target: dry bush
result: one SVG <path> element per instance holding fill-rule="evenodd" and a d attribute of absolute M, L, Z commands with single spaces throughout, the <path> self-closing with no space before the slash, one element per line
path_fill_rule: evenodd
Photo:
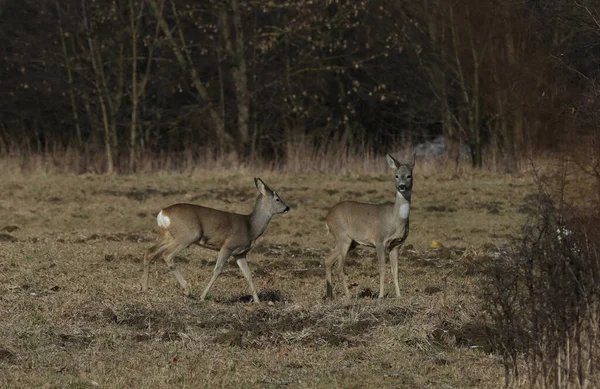
<path fill-rule="evenodd" d="M 600 237 L 600 220 L 597 206 L 572 192 L 586 192 L 581 185 L 581 177 L 571 171 L 571 164 L 563 162 L 558 174 L 538 178 L 538 192 L 529 222 L 524 227 L 520 244 L 513 254 L 499 258 L 490 265 L 484 296 L 485 308 L 496 331 L 494 341 L 502 352 L 507 385 L 546 388 L 550 387 L 573 388 L 599 387 L 600 375 L 596 367 L 600 365 L 600 340 L 598 332 L 600 315 L 600 259 L 597 242 Z"/>

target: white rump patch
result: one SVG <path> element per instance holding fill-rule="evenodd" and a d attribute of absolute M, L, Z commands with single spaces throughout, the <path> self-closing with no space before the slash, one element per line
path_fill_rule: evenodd
<path fill-rule="evenodd" d="M 162 227 L 167 228 L 170 226 L 171 222 L 169 217 L 163 214 L 162 209 L 157 216 L 157 223 L 159 227 Z"/>
<path fill-rule="evenodd" d="M 400 218 L 404 219 L 408 219 L 410 211 L 410 204 L 408 203 L 404 203 L 406 204 L 401 204 L 400 207 L 399 214 Z"/>

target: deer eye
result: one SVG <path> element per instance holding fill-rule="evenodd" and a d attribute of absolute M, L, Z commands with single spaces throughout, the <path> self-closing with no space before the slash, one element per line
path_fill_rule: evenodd
<path fill-rule="evenodd" d="M 278 198 L 277 197 L 276 202 L 280 202 L 280 199 Z"/>
<path fill-rule="evenodd" d="M 399 178 L 399 176 L 397 175 L 395 175 L 395 178 Z"/>
<path fill-rule="evenodd" d="M 408 175 L 407 178 L 408 179 L 412 179 L 412 175 Z"/>

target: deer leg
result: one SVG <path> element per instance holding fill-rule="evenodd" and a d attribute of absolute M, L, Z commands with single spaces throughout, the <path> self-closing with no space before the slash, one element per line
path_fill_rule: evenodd
<path fill-rule="evenodd" d="M 339 250 L 338 274 L 341 281 L 346 299 L 351 299 L 351 294 L 348 287 L 347 281 L 347 277 L 344 271 L 345 262 L 346 262 L 347 255 L 352 245 L 352 240 L 348 240 L 338 244 Z"/>
<path fill-rule="evenodd" d="M 399 250 L 400 246 L 398 246 L 393 249 L 390 252 L 391 271 L 395 289 L 396 295 L 398 297 L 400 297 L 400 293 L 398 275 L 398 264 Z"/>
<path fill-rule="evenodd" d="M 173 260 L 174 256 L 188 246 L 187 244 L 185 245 L 178 245 L 165 256 L 166 252 L 163 254 L 164 260 L 172 274 L 174 275 L 181 286 L 184 290 L 184 295 L 188 297 L 191 293 L 191 288 L 190 286 L 183 277 L 179 271 L 175 266 Z"/>
<path fill-rule="evenodd" d="M 160 255 L 168 248 L 168 244 L 165 244 L 160 242 L 153 246 L 148 250 L 146 252 L 144 256 L 143 263 L 143 272 L 141 282 L 142 291 L 146 292 L 148 288 L 149 270 L 149 266 L 150 262 L 154 259 L 159 255 Z"/>
<path fill-rule="evenodd" d="M 155 251 L 156 247 L 157 246 L 154 246 L 151 248 L 145 253 L 143 261 L 143 272 L 141 280 L 141 287 L 143 292 L 146 292 L 148 288 L 149 270 L 149 266 L 150 260 L 152 260 L 156 255 Z"/>
<path fill-rule="evenodd" d="M 249 268 L 248 265 L 246 256 L 242 256 L 237 258 L 236 261 L 243 274 L 246 279 L 251 291 L 253 298 L 253 302 L 255 303 L 259 303 L 260 301 L 254 286 L 251 273 Z"/>
<path fill-rule="evenodd" d="M 326 274 L 326 294 L 327 298 L 333 298 L 332 274 L 332 268 L 334 264 L 338 259 L 339 255 L 339 251 L 335 248 L 324 261 L 324 263 Z"/>
<path fill-rule="evenodd" d="M 209 291 L 219 275 L 222 271 L 223 267 L 230 255 L 232 251 L 222 248 L 219 252 L 216 264 L 214 269 L 213 274 L 208 284 L 202 294 L 200 298 L 201 301 L 204 301 Z"/>
<path fill-rule="evenodd" d="M 376 246 L 377 254 L 379 264 L 380 280 L 380 287 L 379 296 L 378 296 L 380 299 L 384 297 L 384 292 L 385 292 L 384 288 L 385 280 L 385 249 L 383 244 L 380 244 Z"/>

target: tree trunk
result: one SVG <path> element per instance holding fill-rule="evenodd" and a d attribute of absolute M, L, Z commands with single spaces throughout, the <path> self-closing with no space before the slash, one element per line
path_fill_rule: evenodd
<path fill-rule="evenodd" d="M 129 165 L 128 169 L 131 174 L 135 169 L 136 153 L 137 126 L 138 112 L 138 104 L 139 98 L 138 94 L 137 71 L 137 25 L 135 21 L 135 17 L 133 0 L 129 0 L 129 4 L 132 51 L 132 77 L 131 81 L 132 93 L 132 107 L 130 129 L 129 160 Z"/>
<path fill-rule="evenodd" d="M 65 37 L 61 22 L 59 17 L 59 32 L 65 65 L 67 73 L 67 79 L 69 87 L 69 97 L 72 111 L 76 134 L 77 142 L 77 147 L 80 148 L 83 144 L 81 129 L 77 107 L 75 99 L 75 96 L 73 84 L 73 77 L 67 48 L 65 40 Z M 60 8 L 57 1 L 57 7 L 60 15 Z"/>
<path fill-rule="evenodd" d="M 87 19 L 86 4 L 86 0 L 82 0 L 83 18 L 84 27 L 86 31 L 91 60 L 95 76 L 95 87 L 97 92 L 103 118 L 104 138 L 104 143 L 106 155 L 106 173 L 111 175 L 114 171 L 114 163 L 113 156 L 112 137 L 110 133 L 110 128 L 109 119 L 106 104 L 103 97 L 103 90 L 102 86 L 105 81 L 105 79 L 101 73 L 103 72 L 100 60 L 97 58 L 96 53 Z"/>
<path fill-rule="evenodd" d="M 226 109 L 225 86 L 223 74 L 224 74 L 224 61 L 222 51 L 223 50 L 219 48 L 217 51 L 219 91 L 221 118 L 222 123 L 226 123 Z M 221 136 L 217 139 L 218 145 L 218 155 L 221 159 L 224 155 L 224 141 L 223 137 L 224 133 L 218 133 L 217 136 Z"/>
<path fill-rule="evenodd" d="M 481 125 L 480 117 L 479 72 L 479 59 L 475 49 L 472 32 L 473 31 L 469 31 L 469 40 L 473 65 L 473 73 L 471 90 L 469 90 L 461 60 L 459 49 L 462 45 L 459 41 L 458 31 L 455 24 L 452 5 L 450 8 L 450 29 L 452 36 L 452 42 L 457 70 L 464 107 L 467 117 L 467 136 L 470 149 L 472 165 L 473 167 L 482 168 L 482 162 Z"/>
<path fill-rule="evenodd" d="M 238 150 L 239 154 L 243 157 L 247 157 L 249 153 L 249 116 L 250 112 L 249 103 L 249 95 L 247 77 L 247 66 L 245 56 L 245 49 L 241 10 L 240 11 L 239 0 L 231 0 L 235 38 L 235 52 L 234 57 L 235 65 L 232 69 L 232 74 L 235 85 L 237 105 L 237 114 L 238 130 L 240 137 L 240 144 Z"/>
<path fill-rule="evenodd" d="M 106 173 L 111 175 L 114 171 L 114 165 L 112 143 L 112 137 L 110 132 L 110 128 L 107 110 L 107 108 L 102 95 L 98 95 L 98 99 L 100 104 L 102 115 L 103 120 L 104 136 L 104 140 L 107 166 L 106 167 Z"/>
<path fill-rule="evenodd" d="M 480 62 L 474 41 L 472 29 L 469 27 L 469 37 L 471 48 L 472 61 L 474 66 L 472 88 L 472 102 L 470 108 L 470 127 L 475 150 L 473 164 L 475 167 L 482 168 L 482 163 L 483 159 L 482 152 L 481 126 L 480 101 Z M 468 7 L 467 9 L 467 15 L 468 13 Z"/>
<path fill-rule="evenodd" d="M 439 116 L 442 128 L 442 135 L 444 139 L 444 158 L 447 163 L 451 163 L 458 164 L 460 153 L 460 135 L 456 126 L 454 117 L 450 109 L 446 75 L 443 69 L 439 66 L 431 66 L 426 69 L 429 73 L 434 93 L 438 99 L 440 106 Z M 430 14 L 427 25 L 430 38 L 439 48 L 440 52 L 440 58 L 445 59 L 448 54 L 446 48 L 446 20 L 441 16 L 443 12 L 439 3 L 434 1 L 423 0 L 423 9 L 437 10 Z"/>
<path fill-rule="evenodd" d="M 176 28 L 180 36 L 181 43 L 181 47 L 177 44 L 169 26 L 164 19 L 162 14 L 162 10 L 159 6 L 156 0 L 148 0 L 153 10 L 161 29 L 165 36 L 167 41 L 171 47 L 180 66 L 184 69 L 189 69 L 191 80 L 200 98 L 207 106 L 208 113 L 213 125 L 217 140 L 221 143 L 218 146 L 219 149 L 231 149 L 231 139 L 225 132 L 224 122 L 222 121 L 220 116 L 213 106 L 208 92 L 203 83 L 202 83 L 192 62 L 183 38 L 183 32 L 178 20 L 174 2 L 172 3 L 174 14 L 177 19 Z"/>
<path fill-rule="evenodd" d="M 511 110 L 512 123 L 511 121 L 512 130 L 509 129 L 505 118 L 505 122 L 503 128 L 506 139 L 506 147 L 503 149 L 506 154 L 505 159 L 507 160 L 506 169 L 511 172 L 517 170 L 520 157 L 520 145 L 518 140 L 521 136 L 522 127 L 521 122 L 522 111 L 519 109 Z M 514 39 L 511 31 L 508 31 L 505 38 L 507 63 L 512 67 L 517 65 L 517 52 L 516 52 Z"/>
<path fill-rule="evenodd" d="M 144 11 L 144 2 L 142 2 L 139 11 L 136 16 L 133 0 L 130 0 L 130 17 L 132 45 L 132 107 L 130 128 L 129 171 L 131 172 L 135 171 L 138 162 L 141 156 L 145 152 L 144 148 L 145 138 L 143 132 L 140 135 L 138 130 L 139 124 L 140 101 L 143 105 L 143 97 L 145 93 L 148 80 L 153 59 L 153 55 L 155 44 L 149 46 L 146 58 L 146 66 L 141 80 L 138 80 L 138 71 L 137 64 L 139 60 L 138 55 L 137 46 L 138 32 L 140 21 Z M 155 32 L 154 40 L 155 42 L 160 31 L 159 23 L 157 22 Z"/>
<path fill-rule="evenodd" d="M 442 73 L 440 82 L 441 86 L 441 111 L 442 131 L 444 139 L 444 157 L 447 162 L 453 162 L 457 167 L 460 157 L 460 138 L 454 123 L 448 102 L 447 90 L 445 83 L 445 77 Z"/>

